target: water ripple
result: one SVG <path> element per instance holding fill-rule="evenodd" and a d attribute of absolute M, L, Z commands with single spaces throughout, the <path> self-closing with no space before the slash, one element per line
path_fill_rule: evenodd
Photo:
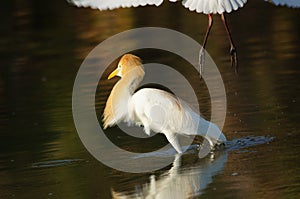
<path fill-rule="evenodd" d="M 32 164 L 31 168 L 46 168 L 55 167 L 64 166 L 76 163 L 79 163 L 85 161 L 82 159 L 64 159 L 60 160 L 53 160 L 38 162 Z"/>

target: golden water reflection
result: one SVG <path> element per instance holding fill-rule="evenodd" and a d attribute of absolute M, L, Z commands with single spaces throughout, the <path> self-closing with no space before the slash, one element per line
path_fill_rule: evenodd
<path fill-rule="evenodd" d="M 202 41 L 207 26 L 207 16 L 190 12 L 178 4 L 165 3 L 158 8 L 149 7 L 100 12 L 96 10 L 80 9 L 71 6 L 63 1 L 44 2 L 40 1 L 4 1 L 0 9 L 0 57 L 0 130 L 1 134 L 0 145 L 0 198 L 31 198 L 35 197 L 48 198 L 109 198 L 113 195 L 132 196 L 134 188 L 139 186 L 139 194 L 149 193 L 151 184 L 167 184 L 166 189 L 156 188 L 157 194 L 171 191 L 174 184 L 162 183 L 172 179 L 168 167 L 153 173 L 156 177 L 149 179 L 152 174 L 134 175 L 113 170 L 93 159 L 85 149 L 78 137 L 73 121 L 71 100 L 73 84 L 77 71 L 82 61 L 93 48 L 108 37 L 131 28 L 147 26 L 156 26 L 174 29 L 186 34 L 198 41 Z M 238 52 L 240 72 L 237 77 L 230 68 L 228 40 L 218 16 L 214 17 L 215 23 L 206 48 L 218 66 L 224 81 L 227 93 L 228 109 L 224 131 L 229 140 L 250 135 L 270 135 L 276 137 L 272 143 L 227 153 L 226 162 L 217 174 L 209 174 L 212 163 L 200 163 L 196 156 L 183 156 L 181 167 L 174 169 L 176 178 L 184 180 L 181 193 L 202 193 L 202 198 L 243 198 L 247 195 L 251 198 L 296 198 L 299 194 L 299 167 L 298 163 L 300 147 L 299 142 L 299 85 L 300 41 L 299 10 L 277 7 L 259 0 L 253 0 L 248 2 L 244 8 L 231 14 L 227 17 Z M 119 133 L 116 129 L 110 129 L 109 133 L 118 144 L 134 149 L 144 147 L 150 150 L 166 143 L 163 137 L 158 137 L 151 141 L 136 142 Z M 33 168 L 34 163 L 52 160 L 69 160 L 82 159 L 81 161 L 51 167 Z M 194 87 L 205 112 L 209 115 L 210 104 L 200 88 Z M 106 84 L 97 105 L 101 111 L 112 84 Z M 152 56 L 158 63 L 167 60 L 170 65 L 176 65 L 175 59 L 161 56 L 157 53 Z M 183 64 L 180 69 L 193 77 Z M 185 186 L 195 184 L 194 189 L 187 190 Z M 201 173 L 201 168 L 207 171 L 208 177 Z M 181 87 L 173 80 L 174 86 Z M 199 81 L 191 80 L 195 84 Z"/>

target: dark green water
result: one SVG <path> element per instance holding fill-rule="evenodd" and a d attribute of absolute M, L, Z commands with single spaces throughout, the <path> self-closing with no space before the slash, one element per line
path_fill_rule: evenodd
<path fill-rule="evenodd" d="M 127 195 L 145 197 L 170 198 L 186 196 L 204 198 L 300 198 L 300 174 L 298 161 L 300 157 L 299 95 L 300 31 L 300 10 L 274 6 L 259 0 L 249 1 L 244 8 L 227 16 L 229 26 L 238 51 L 240 72 L 237 77 L 230 66 L 229 49 L 226 33 L 218 16 L 214 16 L 214 24 L 207 46 L 207 50 L 217 65 L 222 75 L 226 90 L 228 104 L 225 125 L 223 131 L 228 140 L 243 139 L 248 136 L 270 136 L 275 138 L 272 142 L 216 153 L 213 162 L 209 158 L 199 160 L 197 155 L 187 155 L 175 160 L 174 164 L 153 173 L 132 174 L 114 170 L 100 163 L 89 154 L 79 139 L 73 120 L 72 111 L 72 89 L 77 72 L 83 60 L 94 47 L 109 37 L 128 29 L 147 26 L 155 26 L 173 29 L 181 32 L 201 42 L 206 30 L 207 19 L 205 15 L 189 12 L 180 5 L 166 2 L 158 8 L 150 7 L 99 12 L 96 10 L 75 8 L 64 1 L 12 1 L 4 0 L 0 8 L 0 164 L 0 198 L 116 198 Z M 142 143 L 120 133 L 116 127 L 108 130 L 109 137 L 120 147 L 150 151 L 167 143 L 163 136 L 157 136 Z M 151 52 L 141 52 L 146 60 L 152 60 L 177 66 L 179 61 L 167 53 Z M 113 83 L 106 82 L 105 86 L 98 92 L 97 111 L 100 115 Z M 210 102 L 204 97 L 199 100 L 205 114 L 209 115 Z M 191 80 L 196 92 L 201 96 L 203 83 Z M 181 66 L 181 70 L 189 76 L 195 77 L 194 71 Z M 171 77 L 166 77 L 169 81 L 180 87 L 179 83 Z"/>

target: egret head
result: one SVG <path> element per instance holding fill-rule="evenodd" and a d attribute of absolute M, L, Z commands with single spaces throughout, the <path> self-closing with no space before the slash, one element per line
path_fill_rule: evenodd
<path fill-rule="evenodd" d="M 126 75 L 131 74 L 129 73 L 134 72 L 134 74 L 139 73 L 136 75 L 144 75 L 144 70 L 142 64 L 142 60 L 138 57 L 134 55 L 130 54 L 126 54 L 124 55 L 123 55 L 118 64 L 117 68 L 109 75 L 108 79 L 110 79 L 116 76 L 123 77 Z"/>

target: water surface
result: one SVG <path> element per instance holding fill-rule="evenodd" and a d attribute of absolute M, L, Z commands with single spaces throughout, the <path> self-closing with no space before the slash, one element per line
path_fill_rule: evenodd
<path fill-rule="evenodd" d="M 72 89 L 77 72 L 83 60 L 94 47 L 112 35 L 133 28 L 148 26 L 156 26 L 174 29 L 188 35 L 198 41 L 202 41 L 206 29 L 207 19 L 205 15 L 189 12 L 180 5 L 166 2 L 158 8 L 148 7 L 100 12 L 96 10 L 76 8 L 63 1 L 50 1 L 46 3 L 41 1 L 24 2 L 7 0 L 2 2 L 1 10 L 0 43 L 0 150 L 0 198 L 108 198 L 126 196 L 160 196 L 164 198 L 176 193 L 180 196 L 207 198 L 298 198 L 300 191 L 300 175 L 298 161 L 300 155 L 299 132 L 299 91 L 300 35 L 299 10 L 280 7 L 258 0 L 249 1 L 244 8 L 227 16 L 229 26 L 238 51 L 239 65 L 239 76 L 235 75 L 229 61 L 229 46 L 226 33 L 218 16 L 214 16 L 214 24 L 207 46 L 208 51 L 220 70 L 225 84 L 228 105 L 224 131 L 229 141 L 244 140 L 249 136 L 267 138 L 274 137 L 273 141 L 254 144 L 232 150 L 216 152 L 213 157 L 199 159 L 197 154 L 190 154 L 179 157 L 174 155 L 174 163 L 156 172 L 137 174 L 126 173 L 107 167 L 92 157 L 83 146 L 77 134 L 72 117 Z M 198 80 L 198 75 L 175 56 L 169 53 L 150 50 L 137 52 L 147 62 L 154 61 L 172 66 L 188 77 L 198 97 L 204 117 L 210 117 L 210 103 L 204 83 Z M 112 128 L 107 131 L 107 136 L 119 146 L 132 151 L 151 151 L 168 143 L 162 135 L 141 141 L 125 135 L 116 128 Z M 108 82 L 102 77 L 96 97 L 97 114 L 100 118 L 109 92 L 116 80 Z M 180 88 L 181 84 L 171 77 L 165 77 L 167 81 Z"/>

